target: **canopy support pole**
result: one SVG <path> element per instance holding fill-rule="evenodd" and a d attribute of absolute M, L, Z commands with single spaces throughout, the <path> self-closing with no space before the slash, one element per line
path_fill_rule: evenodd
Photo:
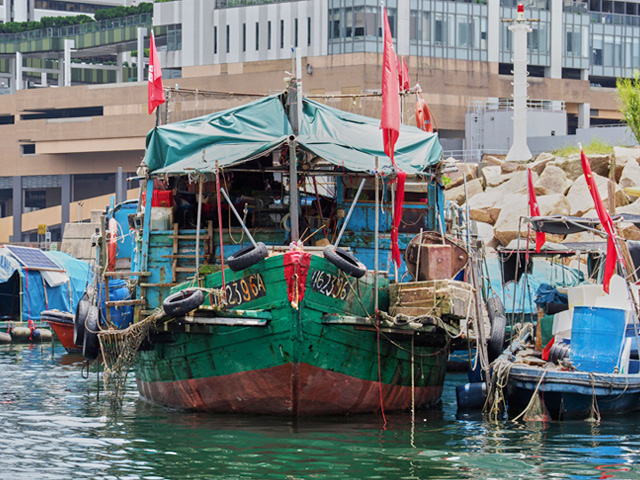
<path fill-rule="evenodd" d="M 359 198 L 367 178 L 363 178 L 361 182 L 355 197 L 351 205 L 348 213 L 342 226 L 337 239 L 336 238 L 335 247 L 337 248 L 340 242 L 342 236 L 344 232 Z M 377 240 L 375 248 L 377 249 Z"/>
<path fill-rule="evenodd" d="M 374 206 L 375 210 L 374 241 L 374 279 L 375 285 L 374 308 L 377 315 L 379 305 L 378 295 L 379 289 L 379 280 L 378 276 L 379 268 L 378 262 L 379 258 L 379 189 L 378 166 L 378 158 L 376 155 L 375 160 L 375 169 L 374 173 L 375 177 L 375 199 Z M 364 185 L 364 179 L 360 186 Z"/>
<path fill-rule="evenodd" d="M 299 224 L 298 220 L 299 214 L 298 180 L 297 169 L 296 142 L 293 135 L 289 137 L 288 147 L 289 145 L 289 178 L 290 176 L 289 187 L 290 215 L 291 233 L 291 242 L 296 244 L 299 240 Z"/>
<path fill-rule="evenodd" d="M 196 280 L 196 284 L 198 284 L 199 276 L 199 261 L 200 239 L 201 220 L 202 204 L 202 200 L 203 184 L 204 174 L 200 174 L 199 179 L 199 186 L 198 201 L 197 216 L 196 239 L 195 260 Z M 204 157 L 204 150 L 203 155 Z"/>
<path fill-rule="evenodd" d="M 257 244 L 240 216 L 228 196 L 225 190 L 221 186 L 220 191 L 224 196 L 228 203 L 231 209 L 240 223 L 244 231 L 255 248 L 257 248 Z"/>

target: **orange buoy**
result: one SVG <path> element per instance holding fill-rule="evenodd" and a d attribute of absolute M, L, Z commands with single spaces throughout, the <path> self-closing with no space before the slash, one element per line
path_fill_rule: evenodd
<path fill-rule="evenodd" d="M 111 271 L 115 270 L 116 259 L 117 253 L 117 240 L 119 225 L 117 221 L 113 218 L 109 219 L 108 227 L 107 250 L 108 263 L 107 261 L 107 270 Z"/>

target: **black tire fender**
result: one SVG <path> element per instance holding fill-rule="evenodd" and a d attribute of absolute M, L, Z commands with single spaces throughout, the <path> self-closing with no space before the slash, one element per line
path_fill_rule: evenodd
<path fill-rule="evenodd" d="M 100 346 L 98 337 L 99 325 L 99 314 L 98 307 L 92 305 L 89 309 L 84 326 L 83 351 L 83 357 L 88 360 L 93 360 L 97 359 L 100 353 Z"/>
<path fill-rule="evenodd" d="M 227 258 L 226 263 L 232 271 L 239 271 L 249 267 L 257 263 L 267 257 L 268 253 L 266 245 L 259 241 L 255 246 L 252 244 L 239 250 Z"/>
<path fill-rule="evenodd" d="M 491 363 L 503 352 L 506 330 L 506 317 L 496 312 L 496 314 L 491 324 L 490 337 L 487 348 L 488 356 Z"/>
<path fill-rule="evenodd" d="M 181 316 L 197 308 L 204 303 L 204 295 L 201 289 L 186 289 L 174 293 L 165 298 L 163 302 L 163 308 L 166 314 L 171 317 Z"/>
<path fill-rule="evenodd" d="M 493 324 L 494 318 L 498 315 L 502 316 L 506 318 L 505 308 L 500 298 L 500 297 L 494 295 L 488 298 L 486 302 L 486 306 L 488 314 L 491 324 Z"/>
<path fill-rule="evenodd" d="M 86 297 L 82 297 L 78 304 L 75 314 L 74 321 L 74 344 L 79 346 L 83 346 L 84 340 L 85 324 L 91 305 L 90 301 Z"/>
<path fill-rule="evenodd" d="M 366 267 L 352 254 L 342 249 L 333 246 L 333 245 L 329 245 L 323 250 L 323 254 L 326 259 L 341 270 L 355 278 L 361 278 L 366 272 Z"/>

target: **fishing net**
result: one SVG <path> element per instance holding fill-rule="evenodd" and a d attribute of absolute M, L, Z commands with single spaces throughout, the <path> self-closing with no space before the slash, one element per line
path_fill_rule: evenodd
<path fill-rule="evenodd" d="M 138 349 L 155 321 L 164 315 L 164 311 L 160 308 L 144 319 L 122 330 L 103 330 L 98 333 L 98 337 L 103 358 L 104 370 L 103 378 L 104 386 L 112 407 L 119 408 L 122 404 L 127 376 L 136 356 Z"/>

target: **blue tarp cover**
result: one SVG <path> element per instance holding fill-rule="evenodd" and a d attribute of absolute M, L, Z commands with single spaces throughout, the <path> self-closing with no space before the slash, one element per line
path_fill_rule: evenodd
<path fill-rule="evenodd" d="M 0 248 L 0 284 L 8 282 L 16 271 L 19 272 L 21 284 L 20 289 L 23 293 L 23 300 L 21 318 L 15 320 L 27 321 L 28 319 L 39 320 L 41 311 L 57 309 L 61 311 L 74 313 L 81 297 L 86 289 L 89 277 L 89 264 L 62 252 L 44 252 L 47 256 L 60 265 L 70 279 L 67 283 L 51 288 L 38 270 L 30 270 L 23 267 L 10 253 L 7 248 Z"/>

